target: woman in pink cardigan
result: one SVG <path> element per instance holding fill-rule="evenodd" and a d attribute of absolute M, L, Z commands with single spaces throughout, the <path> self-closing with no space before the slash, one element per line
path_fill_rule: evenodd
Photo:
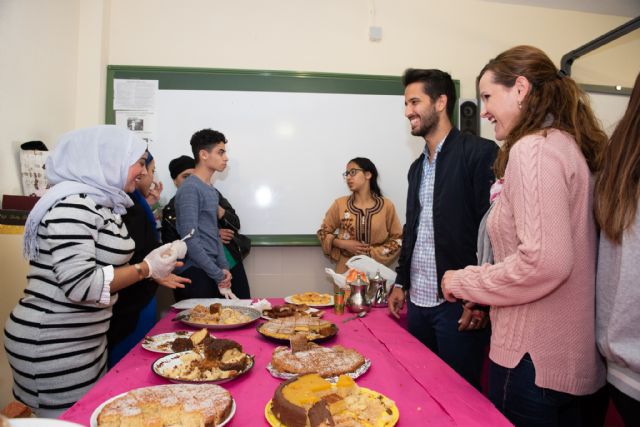
<path fill-rule="evenodd" d="M 578 396 L 594 393 L 605 384 L 605 372 L 595 344 L 595 290 L 597 234 L 593 214 L 593 176 L 607 138 L 597 122 L 584 94 L 572 79 L 561 74 L 545 53 L 531 46 L 518 46 L 503 52 L 485 66 L 479 76 L 479 94 L 485 105 L 481 115 L 495 125 L 496 140 L 504 141 L 494 166 L 494 171 L 499 180 L 492 192 L 494 200 L 486 218 L 486 227 L 494 262 L 445 273 L 441 288 L 449 301 L 460 299 L 491 306 L 492 331 L 490 357 L 489 398 L 517 426 L 557 426 L 581 425 Z"/>

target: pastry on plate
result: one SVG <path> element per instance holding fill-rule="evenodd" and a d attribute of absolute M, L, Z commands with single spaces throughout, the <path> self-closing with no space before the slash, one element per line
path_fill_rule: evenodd
<path fill-rule="evenodd" d="M 400 415 L 394 402 L 385 396 L 369 389 L 358 387 L 354 381 L 348 376 L 340 376 L 337 384 L 332 384 L 316 374 L 309 374 L 283 382 L 276 390 L 271 401 L 264 412 L 267 418 L 271 417 L 287 427 L 346 426 L 354 426 L 361 425 L 381 427 L 387 427 L 395 425 Z"/>
<path fill-rule="evenodd" d="M 345 348 L 339 345 L 331 347 L 324 347 L 311 342 L 303 348 L 292 344 L 292 348 L 282 346 L 276 348 L 273 352 L 271 362 L 272 367 L 279 372 L 300 375 L 311 373 L 316 373 L 324 378 L 328 378 L 355 372 L 366 363 L 363 355 L 353 349 Z"/>

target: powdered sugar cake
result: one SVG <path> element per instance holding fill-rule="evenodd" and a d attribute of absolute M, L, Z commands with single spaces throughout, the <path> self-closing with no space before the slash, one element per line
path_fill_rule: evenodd
<path fill-rule="evenodd" d="M 194 385 L 173 384 L 148 387 L 133 390 L 105 405 L 97 416 L 97 426 L 102 427 L 129 426 L 167 426 L 171 425 L 192 426 L 217 426 L 230 415 L 233 402 L 230 393 L 220 386 L 210 384 Z"/>
<path fill-rule="evenodd" d="M 323 347 L 313 343 L 306 343 L 306 349 L 299 351 L 293 351 L 287 347 L 277 347 L 272 354 L 271 364 L 274 369 L 279 372 L 300 375 L 311 373 L 317 373 L 324 378 L 336 377 L 343 374 L 353 373 L 359 370 L 365 363 L 365 357 L 353 349 L 345 348 L 339 345 L 331 347 Z"/>

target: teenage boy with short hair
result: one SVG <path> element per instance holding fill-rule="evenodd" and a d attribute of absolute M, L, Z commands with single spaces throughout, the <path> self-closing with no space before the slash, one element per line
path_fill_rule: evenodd
<path fill-rule="evenodd" d="M 214 172 L 223 172 L 227 165 L 226 138 L 221 132 L 204 128 L 193 135 L 190 142 L 195 162 L 195 169 L 193 174 L 184 180 L 176 193 L 175 200 L 177 230 L 181 238 L 188 235 L 192 229 L 195 231 L 192 237 L 186 240 L 188 250 L 181 276 L 190 278 L 192 282 L 190 286 L 174 292 L 177 301 L 190 298 L 212 298 L 230 295 L 231 276 L 219 234 L 217 216 L 219 201 L 218 193 L 211 183 Z"/>

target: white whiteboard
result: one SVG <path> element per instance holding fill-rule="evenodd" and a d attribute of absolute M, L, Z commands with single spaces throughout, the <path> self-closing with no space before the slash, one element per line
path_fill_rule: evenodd
<path fill-rule="evenodd" d="M 335 199 L 349 192 L 341 174 L 352 157 L 369 157 L 376 165 L 380 174 L 379 183 L 383 194 L 394 202 L 400 218 L 404 223 L 408 167 L 420 154 L 425 143 L 422 139 L 411 136 L 408 121 L 404 116 L 404 97 L 399 95 L 374 95 L 315 93 L 229 91 L 213 90 L 161 90 L 157 99 L 157 136 L 150 149 L 156 160 L 156 173 L 164 185 L 163 199 L 168 200 L 176 192 L 168 172 L 168 161 L 183 154 L 191 155 L 189 140 L 196 130 L 211 128 L 223 132 L 228 140 L 227 148 L 230 159 L 227 170 L 222 174 L 214 174 L 215 185 L 232 204 L 240 217 L 244 234 L 315 234 L 328 208 Z"/>
<path fill-rule="evenodd" d="M 596 116 L 600 120 L 603 127 L 608 136 L 610 136 L 625 112 L 629 102 L 629 96 L 625 95 L 596 93 L 589 93 L 592 108 Z"/>

